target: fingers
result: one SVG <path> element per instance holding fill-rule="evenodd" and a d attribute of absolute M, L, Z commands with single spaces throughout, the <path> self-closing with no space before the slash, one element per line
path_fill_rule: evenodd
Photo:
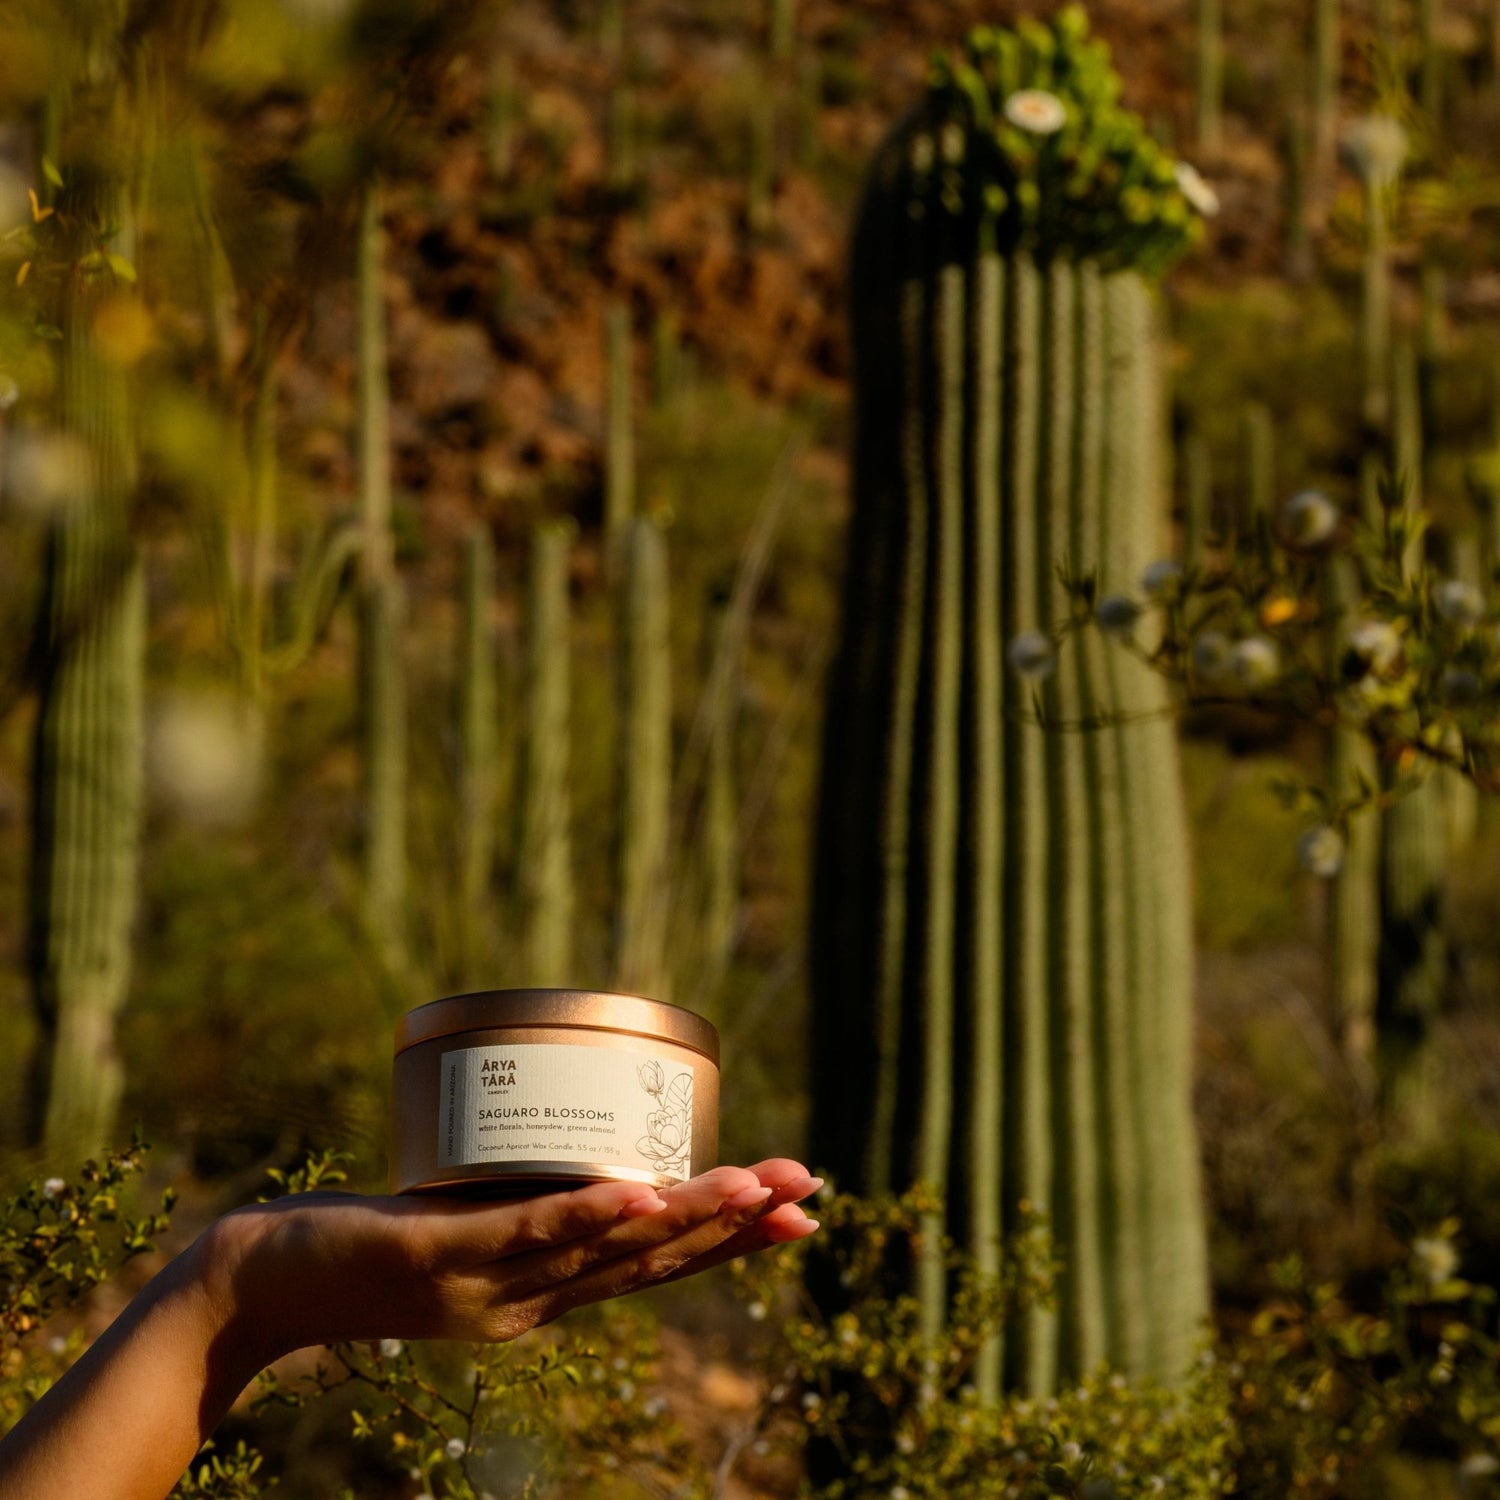
<path fill-rule="evenodd" d="M 763 1183 L 758 1194 L 745 1190 L 725 1200 L 720 1212 L 658 1243 L 614 1256 L 538 1292 L 534 1308 L 538 1321 L 548 1321 L 572 1307 L 627 1293 L 653 1284 L 678 1279 L 754 1251 L 805 1238 L 819 1227 L 798 1207 L 789 1195 L 815 1192 L 820 1180 L 807 1177 L 805 1172 L 768 1194 Z M 669 1227 L 671 1207 L 649 1226 L 652 1231 Z M 675 1190 L 668 1189 L 662 1195 L 669 1198 Z"/>
<path fill-rule="evenodd" d="M 550 1251 L 600 1234 L 611 1226 L 659 1216 L 668 1205 L 648 1184 L 609 1182 L 507 1202 L 472 1202 L 449 1198 L 420 1200 L 416 1220 L 434 1248 L 434 1261 L 447 1266 L 476 1265 Z"/>
<path fill-rule="evenodd" d="M 718 1221 L 727 1235 L 751 1220 L 775 1194 L 744 1168 L 723 1167 L 663 1190 L 657 1195 L 666 1206 L 659 1212 L 632 1220 L 621 1220 L 590 1236 L 505 1258 L 489 1268 L 494 1274 L 497 1299 L 525 1298 L 541 1290 L 572 1279 L 598 1265 L 625 1255 L 655 1253 L 661 1246 Z"/>

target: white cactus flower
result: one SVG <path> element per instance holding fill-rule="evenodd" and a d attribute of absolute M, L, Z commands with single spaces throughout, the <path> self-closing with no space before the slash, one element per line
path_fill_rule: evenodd
<path fill-rule="evenodd" d="M 1245 638 L 1234 645 L 1230 657 L 1230 674 L 1241 687 L 1252 690 L 1268 686 L 1280 675 L 1281 667 L 1280 653 L 1275 642 L 1264 636 L 1258 635 Z"/>
<path fill-rule="evenodd" d="M 1024 631 L 1011 640 L 1007 649 L 1007 658 L 1013 670 L 1023 677 L 1032 680 L 1040 680 L 1049 676 L 1055 667 L 1055 653 L 1051 640 L 1040 631 Z"/>
<path fill-rule="evenodd" d="M 1193 643 L 1192 662 L 1194 672 L 1206 681 L 1215 682 L 1223 679 L 1230 672 L 1233 647 L 1227 636 L 1217 630 L 1206 630 L 1199 634 Z"/>
<path fill-rule="evenodd" d="M 1389 187 L 1398 179 L 1407 158 L 1409 145 L 1406 129 L 1393 116 L 1372 113 L 1352 122 L 1344 134 L 1344 147 L 1355 169 L 1368 185 L 1378 188 Z"/>
<path fill-rule="evenodd" d="M 1189 163 L 1180 161 L 1175 166 L 1174 173 L 1178 187 L 1193 208 L 1203 217 L 1210 218 L 1218 214 L 1221 206 L 1218 194 L 1209 182 Z"/>
<path fill-rule="evenodd" d="M 404 1343 L 401 1339 L 388 1338 L 380 1340 L 379 1350 L 382 1357 L 389 1359 L 395 1359 L 400 1357 L 404 1349 Z"/>
<path fill-rule="evenodd" d="M 1118 638 L 1129 636 L 1138 622 L 1142 613 L 1141 607 L 1134 599 L 1122 594 L 1109 594 L 1100 600 L 1096 609 L 1096 619 L 1100 629 L 1107 635 Z"/>
<path fill-rule="evenodd" d="M 1428 1282 L 1435 1284 L 1449 1280 L 1459 1268 L 1459 1256 L 1450 1238 L 1436 1236 L 1417 1236 L 1412 1243 L 1412 1258 L 1416 1268 Z"/>
<path fill-rule="evenodd" d="M 1006 99 L 1003 109 L 1006 119 L 1019 128 L 1032 134 L 1044 136 L 1053 134 L 1063 128 L 1067 118 L 1066 109 L 1061 99 L 1048 91 L 1037 89 L 1025 89 L 1013 93 Z"/>
<path fill-rule="evenodd" d="M 1401 640 L 1397 631 L 1388 622 L 1377 620 L 1367 620 L 1359 623 L 1351 630 L 1349 639 L 1350 649 L 1368 664 L 1372 670 L 1379 674 L 1387 673 L 1396 665 L 1401 653 Z"/>
<path fill-rule="evenodd" d="M 54 1176 L 45 1180 L 41 1189 L 43 1197 L 49 1200 L 54 1200 L 64 1193 L 68 1185 L 64 1178 Z"/>
<path fill-rule="evenodd" d="M 1282 522 L 1287 539 L 1295 546 L 1306 548 L 1321 547 L 1332 539 L 1337 532 L 1340 520 L 1340 509 L 1328 496 L 1317 490 L 1304 490 L 1292 496 L 1283 507 Z"/>
<path fill-rule="evenodd" d="M 1184 570 L 1181 562 L 1171 558 L 1162 558 L 1149 563 L 1141 574 L 1140 586 L 1149 597 L 1156 599 L 1165 596 L 1182 578 Z"/>
<path fill-rule="evenodd" d="M 1331 878 L 1339 873 L 1344 861 L 1345 841 L 1337 829 L 1324 823 L 1302 833 L 1298 843 L 1299 864 L 1306 872 L 1323 879 Z"/>
<path fill-rule="evenodd" d="M 1485 612 L 1485 600 L 1480 590 L 1473 585 L 1461 580 L 1449 579 L 1438 584 L 1434 590 L 1433 598 L 1436 609 L 1445 620 L 1464 628 L 1469 628 L 1479 623 Z"/>

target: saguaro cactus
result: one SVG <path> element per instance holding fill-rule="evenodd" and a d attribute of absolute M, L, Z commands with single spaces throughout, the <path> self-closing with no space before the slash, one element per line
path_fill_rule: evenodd
<path fill-rule="evenodd" d="M 1176 747 L 1156 678 L 1088 633 L 1072 638 L 1040 691 L 1047 717 L 1098 727 L 1091 733 L 1049 732 L 1034 720 L 1033 685 L 1001 667 L 1005 639 L 1058 625 L 1072 605 L 1055 576 L 1059 557 L 1124 592 L 1165 545 L 1155 314 L 1149 281 L 1195 235 L 1198 223 L 1172 164 L 1116 101 L 1118 81 L 1075 8 L 1045 26 L 975 32 L 962 62 L 937 65 L 926 99 L 877 155 L 856 233 L 852 263 L 858 435 L 843 633 L 830 684 L 817 848 L 813 937 L 815 1142 L 842 1185 L 871 1192 L 925 1180 L 947 1193 L 946 1219 L 930 1222 L 914 1280 L 929 1331 L 942 1325 L 947 1286 L 940 1237 L 949 1232 L 990 1272 L 1023 1200 L 1048 1209 L 1067 1267 L 1056 1314 L 1035 1314 L 980 1362 L 979 1386 L 992 1393 L 1003 1377 L 1037 1391 L 1104 1358 L 1134 1371 L 1180 1371 L 1206 1303 L 1203 1232 L 1189 1095 L 1191 962 L 1189 869 Z M 1119 183 L 1134 183 L 1127 217 Z"/>
<path fill-rule="evenodd" d="M 463 554 L 461 635 L 458 668 L 458 708 L 460 739 L 459 788 L 458 800 L 460 859 L 459 902 L 460 959 L 466 983 L 475 977 L 479 929 L 488 903 L 486 899 L 493 862 L 497 786 L 496 661 L 489 620 L 494 571 L 493 548 L 487 527 L 479 526 L 466 537 Z"/>
<path fill-rule="evenodd" d="M 371 180 L 361 204 L 357 268 L 358 469 L 362 531 L 361 580 L 361 670 L 365 772 L 364 887 L 366 921 L 392 961 L 399 962 L 405 954 L 406 836 L 406 717 L 403 661 L 405 599 L 403 586 L 395 572 L 391 528 L 389 400 L 382 279 L 383 239 L 379 180 Z"/>
<path fill-rule="evenodd" d="M 112 267 L 84 268 L 104 226 L 121 219 L 124 195 L 108 165 L 80 162 L 69 167 L 69 187 L 58 197 L 80 237 L 62 299 L 59 423 L 67 453 L 77 453 L 76 493 L 51 524 L 42 633 L 45 666 L 35 738 L 31 894 L 30 968 L 43 1039 L 32 1122 L 52 1155 L 98 1150 L 108 1139 L 124 1079 L 115 1046 L 115 1019 L 125 999 L 131 969 L 131 931 L 135 914 L 142 777 L 142 710 L 144 663 L 144 588 L 126 517 L 137 469 L 125 371 L 99 348 L 93 318 L 102 295 L 118 293 Z"/>
<path fill-rule="evenodd" d="M 1222 22 L 1223 0 L 1197 0 L 1198 38 L 1198 118 L 1197 135 L 1199 148 L 1206 153 L 1215 153 L 1221 149 L 1223 141 L 1223 41 Z"/>
<path fill-rule="evenodd" d="M 604 521 L 607 550 L 612 557 L 620 549 L 622 537 L 635 511 L 634 399 L 632 323 L 629 304 L 622 300 L 613 300 L 608 307 L 606 326 L 606 412 Z"/>
<path fill-rule="evenodd" d="M 571 983 L 573 898 L 569 780 L 570 745 L 570 669 L 568 562 L 573 533 L 572 522 L 552 522 L 539 527 L 532 537 L 526 640 L 526 719 L 520 791 L 520 877 L 529 984 L 564 985 Z"/>
<path fill-rule="evenodd" d="M 666 545 L 661 525 L 651 517 L 636 517 L 626 534 L 620 632 L 618 763 L 618 881 L 614 968 L 617 987 L 662 998 L 668 985 L 666 946 L 670 867 L 671 708 Z"/>

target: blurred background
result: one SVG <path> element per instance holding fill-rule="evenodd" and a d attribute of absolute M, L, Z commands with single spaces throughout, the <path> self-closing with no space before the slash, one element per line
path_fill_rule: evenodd
<path fill-rule="evenodd" d="M 636 989 L 702 1010 L 724 1036 L 723 1159 L 819 1152 L 807 1138 L 810 864 L 826 676 L 837 639 L 852 447 L 846 263 L 852 219 L 876 146 L 922 90 L 933 50 L 1047 6 L 866 0 L 164 0 L 154 6 L 12 0 L 0 7 L 0 1071 L 0 1176 L 57 1172 L 144 1124 L 153 1178 L 182 1188 L 182 1230 L 247 1199 L 311 1150 L 347 1151 L 356 1186 L 381 1187 L 393 1023 L 406 1008 L 460 989 L 549 983 Z M 1500 481 L 1500 8 L 1483 1 L 1097 0 L 1089 11 L 1151 136 L 1199 168 L 1218 203 L 1204 239 L 1166 281 L 1173 517 L 1231 512 L 1310 487 L 1356 505 L 1371 414 L 1359 367 L 1373 201 L 1339 139 L 1374 112 L 1403 121 L 1405 169 L 1382 226 L 1392 334 L 1416 372 L 1424 503 L 1457 552 L 1487 527 Z M 1487 802 L 1456 795 L 1442 867 L 1429 883 L 1435 995 L 1423 1041 L 1432 1071 L 1420 1126 L 1386 1131 L 1329 985 L 1329 882 L 1305 871 L 1282 782 L 1322 774 L 1322 731 L 1271 715 L 1202 711 L 1181 723 L 1193 853 L 1197 1095 L 1215 1309 L 1227 1327 L 1259 1301 L 1280 1255 L 1357 1283 L 1396 1255 L 1396 1233 L 1460 1217 L 1468 1277 L 1500 1280 L 1500 826 Z M 733 1363 L 719 1313 L 683 1302 L 693 1376 Z"/>

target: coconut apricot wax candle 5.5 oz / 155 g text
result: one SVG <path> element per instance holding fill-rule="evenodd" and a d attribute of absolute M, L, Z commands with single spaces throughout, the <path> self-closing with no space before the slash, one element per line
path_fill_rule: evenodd
<path fill-rule="evenodd" d="M 394 1192 L 528 1192 L 539 1182 L 626 1180 L 666 1187 L 715 1165 L 718 1127 L 718 1036 L 712 1024 L 686 1009 L 642 997 L 593 991 L 536 989 L 480 992 L 438 1000 L 409 1011 L 398 1025 L 394 1071 L 391 1185 Z"/>

